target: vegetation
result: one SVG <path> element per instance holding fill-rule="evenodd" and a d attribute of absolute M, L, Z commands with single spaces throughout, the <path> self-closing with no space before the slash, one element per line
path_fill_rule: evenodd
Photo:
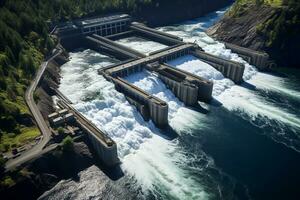
<path fill-rule="evenodd" d="M 31 141 L 40 135 L 40 133 L 38 129 L 36 127 L 32 126 L 33 127 L 22 127 L 18 130 L 21 131 L 18 133 L 10 132 L 2 135 L 1 139 L 0 150 L 0 151 L 5 152 L 17 147 L 21 146 L 26 143 Z"/>
<path fill-rule="evenodd" d="M 63 127 L 59 127 L 57 130 L 59 135 L 65 134 L 63 133 L 65 132 Z"/>
<path fill-rule="evenodd" d="M 9 150 L 13 147 L 18 146 L 35 137 L 39 134 L 38 130 L 33 126 L 30 117 L 29 112 L 24 100 L 24 95 L 26 88 L 30 82 L 30 80 L 43 58 L 53 46 L 53 42 L 49 37 L 47 27 L 43 19 L 39 17 L 39 14 L 26 1 L 1 1 L 0 16 L 0 114 L 0 150 L 3 151 Z"/>
<path fill-rule="evenodd" d="M 74 147 L 74 143 L 72 138 L 69 136 L 67 136 L 62 142 L 62 147 L 63 151 L 67 152 L 72 151 Z"/>
<path fill-rule="evenodd" d="M 257 34 L 265 38 L 265 49 L 278 64 L 282 66 L 291 66 L 298 67 L 299 61 L 297 54 L 300 50 L 300 45 L 299 47 L 300 39 L 300 2 L 297 0 L 237 0 L 228 13 L 229 16 L 234 18 L 238 17 L 242 15 L 247 11 L 255 6 L 260 7 L 272 7 L 274 12 L 274 13 L 268 20 L 261 24 L 256 27 Z"/>
<path fill-rule="evenodd" d="M 1 187 L 4 187 L 5 188 L 13 186 L 15 183 L 15 181 L 11 178 L 13 177 L 11 177 L 7 175 L 8 176 L 3 177 L 0 183 Z"/>

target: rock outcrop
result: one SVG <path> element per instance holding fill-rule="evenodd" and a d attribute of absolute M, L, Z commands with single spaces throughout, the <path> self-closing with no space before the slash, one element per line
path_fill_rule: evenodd
<path fill-rule="evenodd" d="M 211 36 L 221 41 L 228 42 L 255 50 L 267 52 L 276 63 L 278 65 L 282 67 L 299 67 L 300 62 L 297 55 L 300 50 L 300 13 L 300 2 L 294 2 L 294 0 L 287 0 L 278 5 L 267 3 L 263 0 L 238 0 L 226 13 L 223 18 L 208 30 L 207 33 Z"/>

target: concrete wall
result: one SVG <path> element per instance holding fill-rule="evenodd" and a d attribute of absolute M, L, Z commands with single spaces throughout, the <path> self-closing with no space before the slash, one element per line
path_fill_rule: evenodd
<path fill-rule="evenodd" d="M 241 83 L 243 80 L 243 75 L 245 67 L 244 65 L 236 62 L 231 61 L 206 53 L 203 51 L 197 49 L 191 53 L 197 57 L 201 60 L 211 65 L 223 74 L 225 77 L 230 79 L 236 83 Z"/>
<path fill-rule="evenodd" d="M 178 98 L 182 101 L 187 105 L 195 105 L 198 101 L 202 101 L 209 102 L 212 98 L 213 81 L 209 81 L 197 76 L 183 70 L 177 69 L 170 66 L 166 64 L 160 64 L 157 62 L 146 65 L 146 69 L 152 72 L 152 71 L 158 74 L 158 76 L 167 86 L 174 94 Z"/>
<path fill-rule="evenodd" d="M 104 165 L 109 167 L 114 166 L 120 163 L 117 152 L 117 144 L 108 136 L 99 129 L 87 119 L 70 104 L 66 101 L 63 99 L 59 99 L 58 104 L 61 108 L 63 108 L 67 109 L 74 114 L 75 117 L 78 124 L 81 128 L 88 136 L 94 148 L 100 159 L 103 163 Z"/>
<path fill-rule="evenodd" d="M 115 78 L 112 77 L 107 75 L 104 75 L 105 78 L 113 82 L 117 91 L 122 92 L 125 96 L 130 98 L 131 100 L 132 101 L 128 101 L 137 107 L 137 108 L 141 113 L 143 117 L 146 116 L 149 112 L 149 118 L 153 121 L 156 126 L 160 127 L 164 127 L 168 125 L 168 104 L 165 102 L 149 94 L 135 86 L 120 78 L 119 77 Z M 133 103 L 132 99 L 133 100 L 137 103 Z"/>
<path fill-rule="evenodd" d="M 88 133 L 88 137 L 90 140 L 93 146 L 101 161 L 103 161 L 103 163 L 104 165 L 109 167 L 114 166 L 120 163 L 117 152 L 117 145 L 115 144 L 111 146 L 108 146 L 102 142 L 99 138 L 94 135 L 95 134 Z"/>
<path fill-rule="evenodd" d="M 183 43 L 182 41 L 173 37 L 172 37 L 162 34 L 161 35 L 159 31 L 153 31 L 149 28 L 147 28 L 147 29 L 141 26 L 131 25 L 129 29 L 135 31 L 135 33 L 144 37 L 163 44 L 170 46 Z"/>
<path fill-rule="evenodd" d="M 135 65 L 131 67 L 123 68 L 125 69 L 119 70 L 117 71 L 112 73 L 111 75 L 114 77 L 125 77 L 131 74 L 139 72 L 143 70 L 143 65 L 141 64 L 137 65 Z"/>
<path fill-rule="evenodd" d="M 156 98 L 152 96 L 148 101 L 148 105 L 150 110 L 150 116 L 155 125 L 159 127 L 164 127 L 168 125 L 168 104 L 165 102 L 156 102 L 158 101 L 153 98 Z"/>
<path fill-rule="evenodd" d="M 145 55 L 133 49 L 127 47 L 123 45 L 117 43 L 107 38 L 100 36 L 96 34 L 93 34 L 92 37 L 98 40 L 107 44 L 123 50 L 129 52 L 137 57 L 145 57 Z"/>
<path fill-rule="evenodd" d="M 181 82 L 175 81 L 175 80 L 163 75 L 159 73 L 158 75 L 159 77 L 167 86 L 174 94 L 174 95 L 186 105 L 190 106 L 191 105 L 195 105 L 198 101 L 198 87 L 195 85 L 185 81 Z"/>
<path fill-rule="evenodd" d="M 206 102 L 210 102 L 212 98 L 213 84 L 213 82 L 211 81 L 204 81 L 196 80 L 192 80 L 191 83 L 193 83 L 197 86 L 198 90 L 198 100 L 201 101 Z"/>
<path fill-rule="evenodd" d="M 86 36 L 82 41 L 84 47 L 97 51 L 101 53 L 105 53 L 118 59 L 119 60 L 129 60 L 127 59 L 137 58 L 137 56 L 136 55 L 126 51 L 122 49 L 120 49 L 115 46 L 113 46 L 89 36 Z"/>
<path fill-rule="evenodd" d="M 269 66 L 269 56 L 267 53 L 255 51 L 250 49 L 238 46 L 233 44 L 227 43 L 225 43 L 226 48 L 232 49 L 231 50 L 235 53 L 236 53 L 252 65 L 256 66 L 258 69 L 263 70 L 267 69 Z"/>

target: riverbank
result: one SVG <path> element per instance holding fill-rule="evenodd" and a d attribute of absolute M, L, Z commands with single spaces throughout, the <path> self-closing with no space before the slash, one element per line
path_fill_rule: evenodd
<path fill-rule="evenodd" d="M 300 51 L 299 42 L 300 44 L 300 33 L 299 29 L 300 23 L 299 17 L 300 3 L 293 0 L 279 1 L 270 1 L 238 0 L 233 5 L 226 13 L 223 18 L 206 31 L 209 35 L 221 41 L 227 42 L 260 51 L 266 51 L 279 67 L 292 67 L 299 68 L 300 61 L 296 53 Z"/>

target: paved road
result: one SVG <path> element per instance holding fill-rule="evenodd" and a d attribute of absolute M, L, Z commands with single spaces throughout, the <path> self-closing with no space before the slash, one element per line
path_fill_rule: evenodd
<path fill-rule="evenodd" d="M 42 115 L 40 111 L 34 101 L 33 95 L 41 79 L 47 66 L 49 61 L 50 61 L 56 56 L 61 53 L 61 50 L 57 52 L 45 62 L 43 63 L 37 73 L 35 78 L 25 93 L 25 100 L 34 118 L 39 129 L 42 134 L 41 141 L 40 139 L 39 143 L 30 149 L 24 152 L 18 157 L 14 159 L 9 160 L 6 164 L 6 169 L 11 169 L 20 165 L 38 156 L 42 153 L 43 149 L 45 146 L 49 141 L 51 136 L 51 132 Z"/>

